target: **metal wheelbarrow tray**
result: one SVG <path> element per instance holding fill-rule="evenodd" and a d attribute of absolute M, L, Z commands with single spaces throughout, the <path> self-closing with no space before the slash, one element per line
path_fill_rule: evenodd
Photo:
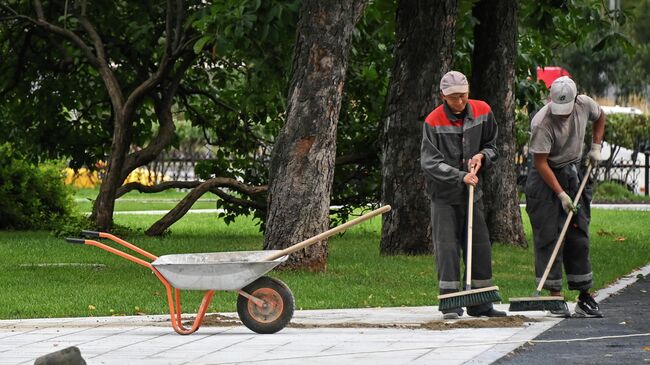
<path fill-rule="evenodd" d="M 264 275 L 286 260 L 289 254 L 304 248 L 375 216 L 390 211 L 390 206 L 383 206 L 346 223 L 282 250 L 248 251 L 178 254 L 165 255 L 158 257 L 118 237 L 106 232 L 82 231 L 86 239 L 74 238 L 65 238 L 68 242 L 95 246 L 150 269 L 158 278 L 166 288 L 172 327 L 179 334 L 186 335 L 195 332 L 200 326 L 215 291 L 235 291 L 239 293 L 237 300 L 237 312 L 242 323 L 254 332 L 265 334 L 278 332 L 286 326 L 292 318 L 295 306 L 293 293 L 284 282 Z M 190 328 L 184 327 L 181 318 L 181 289 L 206 291 L 194 321 Z M 151 261 L 145 260 L 95 240 L 87 238 L 101 238 L 108 239 L 145 257 Z"/>

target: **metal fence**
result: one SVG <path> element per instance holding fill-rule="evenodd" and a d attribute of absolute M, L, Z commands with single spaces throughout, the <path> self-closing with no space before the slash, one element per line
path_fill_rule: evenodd
<path fill-rule="evenodd" d="M 147 165 L 142 167 L 146 172 L 152 184 L 159 183 L 163 181 L 193 181 L 199 179 L 195 174 L 195 166 L 199 161 L 211 159 L 215 156 L 208 148 L 191 154 L 174 151 L 162 154 L 159 158 Z M 645 154 L 645 162 L 640 164 L 630 160 L 620 160 L 615 163 L 604 161 L 594 171 L 597 181 L 609 181 L 618 183 L 624 186 L 630 191 L 638 194 L 649 195 L 650 161 L 650 154 Z M 528 155 L 521 153 L 516 157 L 516 165 L 518 176 L 518 185 L 523 188 L 528 170 L 532 162 Z"/>
<path fill-rule="evenodd" d="M 632 160 L 617 160 L 616 162 L 604 161 L 594 170 L 594 175 L 599 182 L 614 182 L 623 185 L 631 192 L 648 196 L 649 195 L 650 161 L 650 154 L 644 154 L 644 163 L 639 163 Z M 522 191 L 525 183 L 527 173 L 532 161 L 528 154 L 518 153 L 516 161 L 519 187 Z"/>

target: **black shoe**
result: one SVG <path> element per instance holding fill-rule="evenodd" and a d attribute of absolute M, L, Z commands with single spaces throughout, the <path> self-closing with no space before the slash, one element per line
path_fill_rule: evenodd
<path fill-rule="evenodd" d="M 563 318 L 567 318 L 571 317 L 571 314 L 567 307 L 565 302 L 564 308 L 558 309 L 549 310 L 547 314 L 550 317 Z"/>
<path fill-rule="evenodd" d="M 575 311 L 573 317 L 578 318 L 602 318 L 603 316 L 598 304 L 590 294 L 585 292 L 580 294 L 578 298 L 578 303 L 576 304 Z"/>
<path fill-rule="evenodd" d="M 443 313 L 443 319 L 447 320 L 454 319 L 458 319 L 464 314 L 464 310 L 461 308 L 453 308 L 455 309 L 445 310 Z"/>
<path fill-rule="evenodd" d="M 479 313 L 472 313 L 468 311 L 468 314 L 473 317 L 505 317 L 507 316 L 506 312 L 502 311 L 495 310 L 494 308 L 490 308 L 489 310 Z"/>

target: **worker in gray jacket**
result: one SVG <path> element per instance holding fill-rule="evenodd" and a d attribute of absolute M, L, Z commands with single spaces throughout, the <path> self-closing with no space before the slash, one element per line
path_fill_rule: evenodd
<path fill-rule="evenodd" d="M 497 160 L 496 140 L 497 136 L 497 125 L 489 105 L 483 101 L 469 99 L 469 85 L 465 75 L 456 71 L 450 71 L 443 76 L 440 82 L 440 88 L 443 104 L 434 109 L 426 118 L 423 128 L 423 136 L 421 148 L 421 166 L 427 178 L 427 188 L 431 201 L 432 237 L 436 258 L 440 295 L 459 291 L 461 286 L 460 273 L 460 257 L 466 260 L 468 185 L 477 187 L 474 197 L 472 279 L 471 284 L 473 289 L 492 286 L 491 247 L 488 230 L 483 215 L 482 193 L 478 177 Z M 470 316 L 505 316 L 505 312 L 494 310 L 492 302 L 466 308 Z M 464 313 L 463 308 L 453 308 L 442 312 L 445 319 L 456 319 Z"/>
<path fill-rule="evenodd" d="M 601 145 L 603 140 L 605 124 L 605 114 L 594 100 L 585 95 L 578 95 L 575 82 L 564 75 L 553 82 L 550 89 L 550 102 L 541 109 L 532 119 L 529 149 L 533 156 L 533 167 L 529 171 L 525 188 L 526 200 L 526 208 L 532 226 L 535 249 L 535 270 L 538 284 L 547 266 L 569 211 L 574 211 L 575 214 L 567 231 L 562 248 L 559 252 L 544 285 L 552 296 L 561 296 L 562 284 L 562 264 L 563 262 L 569 289 L 580 291 L 574 317 L 603 317 L 599 307 L 589 291 L 593 283 L 591 264 L 589 257 L 589 238 L 590 206 L 592 194 L 592 181 L 586 174 L 587 167 L 582 163 L 585 134 L 588 124 L 592 122 L 592 144 L 587 156 L 590 163 L 595 166 L 601 158 Z M 589 178 L 577 207 L 573 202 L 583 178 Z M 570 313 L 565 309 L 552 314 L 568 317 Z"/>

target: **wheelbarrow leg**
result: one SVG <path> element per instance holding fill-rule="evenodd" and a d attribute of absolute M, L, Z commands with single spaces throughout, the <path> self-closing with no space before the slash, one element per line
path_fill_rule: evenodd
<path fill-rule="evenodd" d="M 187 328 L 183 326 L 181 316 L 181 299 L 180 290 L 174 287 L 174 295 L 172 295 L 172 287 L 162 275 L 155 270 L 154 272 L 165 286 L 167 291 L 168 302 L 169 306 L 171 322 L 173 329 L 179 334 L 184 335 L 188 335 L 198 330 L 203 320 L 208 307 L 214 294 L 214 290 L 210 290 L 206 291 L 193 324 L 191 328 Z"/>

